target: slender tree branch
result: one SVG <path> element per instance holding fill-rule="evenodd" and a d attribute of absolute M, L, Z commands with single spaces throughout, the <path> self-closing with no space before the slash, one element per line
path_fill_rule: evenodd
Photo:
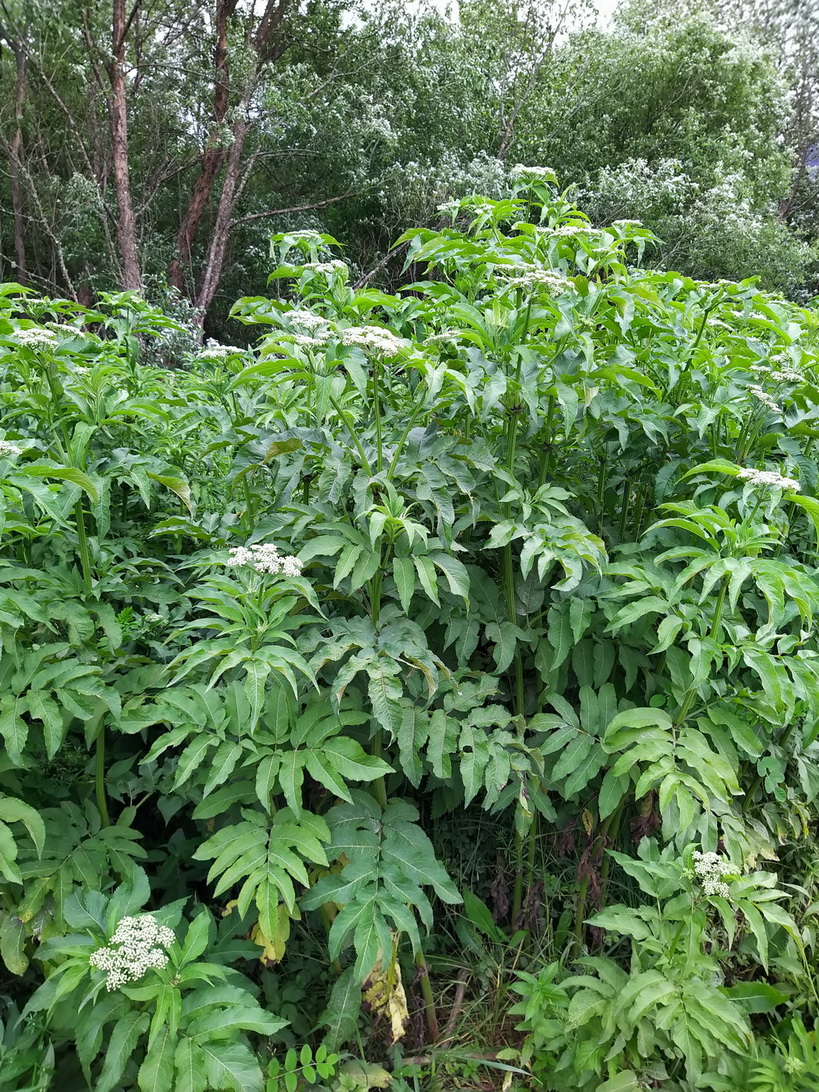
<path fill-rule="evenodd" d="M 231 221 L 231 227 L 252 221 L 269 217 L 319 209 L 344 200 L 356 195 L 356 190 L 318 202 L 283 208 L 269 210 L 244 216 Z"/>

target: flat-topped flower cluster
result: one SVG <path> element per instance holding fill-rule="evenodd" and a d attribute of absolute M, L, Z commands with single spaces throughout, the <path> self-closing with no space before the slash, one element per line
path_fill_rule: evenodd
<path fill-rule="evenodd" d="M 738 472 L 736 476 L 756 486 L 767 487 L 773 487 L 794 492 L 800 491 L 801 487 L 799 481 L 789 477 L 784 476 L 772 471 L 764 471 L 746 467 Z"/>
<path fill-rule="evenodd" d="M 15 331 L 14 335 L 19 344 L 32 348 L 52 348 L 57 345 L 59 339 L 54 332 L 43 327 L 30 327 L 32 328 L 22 329 Z"/>
<path fill-rule="evenodd" d="M 275 544 L 271 543 L 258 543 L 247 546 L 240 546 L 232 548 L 226 564 L 231 567 L 252 567 L 257 573 L 297 577 L 301 575 L 303 564 L 297 557 L 291 555 L 281 556 Z"/>
<path fill-rule="evenodd" d="M 140 979 L 150 968 L 161 969 L 168 964 L 168 955 L 163 949 L 171 945 L 175 939 L 173 931 L 167 927 L 159 925 L 150 914 L 127 916 L 121 919 L 107 946 L 98 949 L 91 954 L 89 962 L 92 966 L 107 972 L 106 989 L 110 991 Z"/>
<path fill-rule="evenodd" d="M 722 878 L 735 872 L 735 868 L 718 854 L 714 852 L 708 852 L 694 851 L 693 855 L 695 876 L 700 880 L 704 895 L 709 896 L 717 896 L 728 898 L 731 890 Z"/>

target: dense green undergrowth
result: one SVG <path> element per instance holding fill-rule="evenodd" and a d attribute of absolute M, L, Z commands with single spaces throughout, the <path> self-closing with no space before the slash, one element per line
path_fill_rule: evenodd
<path fill-rule="evenodd" d="M 819 771 L 819 648 L 816 640 L 817 318 L 746 283 L 707 284 L 634 266 L 652 238 L 633 221 L 594 230 L 557 190 L 548 171 L 521 169 L 514 201 L 467 200 L 452 208 L 452 229 L 408 232 L 408 265 L 419 279 L 397 296 L 352 287 L 329 238 L 302 232 L 274 239 L 273 297 L 240 300 L 233 313 L 259 336 L 253 353 L 212 345 L 174 371 L 143 363 L 169 324 L 131 295 L 104 297 L 94 313 L 6 286 L 2 299 L 2 460 L 0 871 L 3 1020 L 0 1089 L 94 1092 L 394 1088 L 541 1088 L 561 1092 L 806 1091 L 819 1080 L 815 1035 L 819 858 L 814 847 Z"/>

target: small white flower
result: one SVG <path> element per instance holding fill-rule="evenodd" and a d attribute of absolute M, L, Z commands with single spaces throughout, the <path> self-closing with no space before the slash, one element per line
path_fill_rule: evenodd
<path fill-rule="evenodd" d="M 284 313 L 291 325 L 294 324 L 308 331 L 314 331 L 328 327 L 329 323 L 324 317 L 306 309 L 300 309 L 296 308 Z"/>
<path fill-rule="evenodd" d="M 730 888 L 725 882 L 715 880 L 704 879 L 702 883 L 703 891 L 706 896 L 717 896 L 727 898 L 730 896 Z"/>
<path fill-rule="evenodd" d="M 79 366 L 75 366 L 75 370 L 76 374 L 81 375 L 85 375 L 89 373 L 90 369 L 89 367 Z"/>
<path fill-rule="evenodd" d="M 566 237 L 570 237 L 580 235 L 589 235 L 591 236 L 600 234 L 599 230 L 586 225 L 572 224 L 565 224 L 555 230 L 555 234 Z"/>
<path fill-rule="evenodd" d="M 772 371 L 771 376 L 776 382 L 798 383 L 803 381 L 803 376 L 801 372 L 793 368 L 786 367 L 781 370 L 776 371 Z"/>
<path fill-rule="evenodd" d="M 529 166 L 518 164 L 512 168 L 511 173 L 512 177 L 541 177 L 545 175 L 550 175 L 554 174 L 551 168 L 540 166 Z"/>
<path fill-rule="evenodd" d="M 0 440 L 0 457 L 5 457 L 16 456 L 22 454 L 22 449 L 17 445 L 5 440 Z"/>
<path fill-rule="evenodd" d="M 333 275 L 337 273 L 347 275 L 349 271 L 347 264 L 339 259 L 333 259 L 326 262 L 321 262 L 305 263 L 300 267 L 301 271 L 307 271 L 329 275 Z"/>
<path fill-rule="evenodd" d="M 779 413 L 780 406 L 772 396 L 766 392 L 758 385 L 751 385 L 748 389 L 750 394 L 757 400 L 768 408 Z"/>
<path fill-rule="evenodd" d="M 42 327 L 32 327 L 32 328 L 17 330 L 14 335 L 20 344 L 28 347 L 37 348 L 41 347 L 46 348 L 53 348 L 58 342 L 58 337 L 51 331 Z"/>
<path fill-rule="evenodd" d="M 507 282 L 506 288 L 541 288 L 554 298 L 574 287 L 574 283 L 567 278 L 555 273 L 536 266 L 525 266 L 512 266 L 497 270 L 503 276 L 519 273 Z"/>
<path fill-rule="evenodd" d="M 326 339 L 303 334 L 291 335 L 293 343 L 301 347 L 308 348 L 320 347 L 327 344 Z"/>
<path fill-rule="evenodd" d="M 735 867 L 714 852 L 703 853 L 695 850 L 693 854 L 694 870 L 695 874 L 702 884 L 703 893 L 707 896 L 717 896 L 725 898 L 730 897 L 730 889 L 723 878 L 736 872 Z"/>
<path fill-rule="evenodd" d="M 144 914 L 136 917 L 127 916 L 121 919 L 107 946 L 98 949 L 89 956 L 89 965 L 107 971 L 106 988 L 110 991 L 141 978 L 150 968 L 161 969 L 168 964 L 168 956 L 162 949 L 170 946 L 176 940 L 172 929 L 159 925 L 151 915 Z"/>
<path fill-rule="evenodd" d="M 231 567 L 251 567 L 260 574 L 283 575 L 290 577 L 300 577 L 304 565 L 297 557 L 290 555 L 284 556 L 280 555 L 277 547 L 271 543 L 257 543 L 248 547 L 240 546 L 232 548 L 225 564 Z"/>
<path fill-rule="evenodd" d="M 795 479 L 783 476 L 771 471 L 763 471 L 751 468 L 745 468 L 738 472 L 737 476 L 753 485 L 765 487 L 772 487 L 795 492 L 799 492 L 801 488 L 800 483 Z"/>
<path fill-rule="evenodd" d="M 321 233 L 317 231 L 309 229 L 301 229 L 293 231 L 288 231 L 286 234 L 289 239 L 301 239 L 314 240 L 319 243 L 323 242 Z"/>
<path fill-rule="evenodd" d="M 341 331 L 341 339 L 343 344 L 356 346 L 371 351 L 377 351 L 389 356 L 397 355 L 407 347 L 406 341 L 397 337 L 390 331 L 382 327 L 370 326 L 352 326 Z"/>
<path fill-rule="evenodd" d="M 234 346 L 221 344 L 212 339 L 208 339 L 204 347 L 196 353 L 196 357 L 201 360 L 221 360 L 231 355 L 245 352 L 241 348 Z"/>

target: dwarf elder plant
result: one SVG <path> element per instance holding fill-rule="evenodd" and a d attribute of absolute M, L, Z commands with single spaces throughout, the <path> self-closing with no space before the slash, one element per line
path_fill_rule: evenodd
<path fill-rule="evenodd" d="M 760 293 L 752 282 L 707 284 L 639 266 L 652 236 L 633 221 L 594 229 L 544 168 L 522 168 L 510 200 L 468 199 L 448 209 L 451 227 L 406 233 L 407 287 L 396 295 L 354 286 L 331 238 L 304 231 L 274 237 L 271 297 L 241 299 L 233 309 L 255 347 L 209 346 L 172 372 L 140 362 L 140 344 L 172 324 L 132 295 L 105 297 L 95 312 L 6 285 L 0 298 L 2 561 L 0 568 L 0 955 L 4 964 L 0 1088 L 177 1092 L 424 1087 L 431 1073 L 567 1092 L 798 1090 L 816 1087 L 816 949 L 819 690 L 816 437 L 819 433 L 815 314 Z"/>

